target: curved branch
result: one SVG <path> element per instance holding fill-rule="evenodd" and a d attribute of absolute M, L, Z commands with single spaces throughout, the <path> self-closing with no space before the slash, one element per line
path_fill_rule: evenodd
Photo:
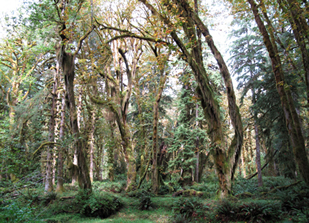
<path fill-rule="evenodd" d="M 169 44 L 168 42 L 161 39 L 157 39 L 149 37 L 145 37 L 137 35 L 133 33 L 126 33 L 128 34 L 124 34 L 122 35 L 116 36 L 107 41 L 106 43 L 109 43 L 115 40 L 121 39 L 124 38 L 134 38 L 142 40 L 144 40 L 157 43 L 162 43 Z"/>

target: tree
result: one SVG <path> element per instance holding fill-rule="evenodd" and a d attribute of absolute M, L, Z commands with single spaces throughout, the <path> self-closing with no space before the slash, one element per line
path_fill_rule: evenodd
<path fill-rule="evenodd" d="M 70 34 L 71 29 L 75 26 L 73 23 L 71 27 L 67 27 L 68 19 L 70 15 L 68 13 L 71 5 L 65 1 L 63 1 L 58 4 L 54 5 L 57 13 L 60 25 L 60 28 L 58 32 L 61 42 L 57 47 L 57 59 L 59 63 L 64 77 L 66 90 L 66 103 L 69 110 L 70 118 L 70 123 L 75 140 L 75 144 L 77 152 L 78 166 L 79 169 L 78 174 L 79 187 L 82 189 L 89 190 L 91 193 L 91 182 L 87 165 L 86 158 L 85 150 L 86 144 L 80 136 L 77 121 L 77 114 L 76 109 L 74 89 L 75 67 L 75 59 L 81 47 L 83 42 L 88 36 L 94 28 L 92 24 L 86 33 L 78 39 L 77 44 L 76 50 L 72 53 L 68 51 L 67 47 L 69 42 L 72 41 Z M 80 2 L 77 11 L 78 12 L 83 2 Z"/>
<path fill-rule="evenodd" d="M 234 178 L 234 174 L 240 155 L 243 138 L 243 133 L 241 119 L 236 102 L 234 91 L 230 75 L 226 65 L 220 53 L 215 46 L 211 36 L 207 27 L 201 20 L 194 10 L 190 6 L 187 1 L 172 1 L 174 2 L 166 1 L 160 6 L 167 11 L 161 13 L 152 5 L 148 1 L 140 0 L 152 13 L 156 17 L 167 26 L 167 31 L 175 42 L 182 54 L 182 58 L 188 63 L 193 71 L 198 84 L 198 91 L 200 96 L 205 117 L 208 122 L 208 130 L 215 153 L 215 160 L 219 182 L 219 197 L 226 197 L 231 191 L 231 182 Z M 228 152 L 226 153 L 223 142 L 224 142 L 223 129 L 219 104 L 215 98 L 212 86 L 210 84 L 206 70 L 203 65 L 202 54 L 197 44 L 197 35 L 195 25 L 200 30 L 212 52 L 220 68 L 221 75 L 224 80 L 229 104 L 229 113 L 235 132 L 234 138 L 232 141 Z M 182 28 L 185 35 L 190 44 L 186 45 L 178 36 L 176 30 Z M 164 15 L 173 15 L 176 22 L 175 26 L 169 18 Z"/>
<path fill-rule="evenodd" d="M 262 40 L 257 36 L 257 37 L 253 34 L 249 33 L 253 31 L 251 31 L 250 23 L 246 23 L 248 24 L 243 24 L 239 30 L 235 30 L 232 35 L 239 38 L 232 43 L 231 55 L 232 53 L 231 62 L 234 68 L 234 73 L 238 75 L 237 79 L 239 82 L 238 88 L 243 87 L 242 98 L 247 94 L 248 90 L 251 90 L 251 95 L 252 105 L 255 105 L 259 97 L 259 93 L 256 88 L 256 82 L 264 72 L 267 59 L 264 55 L 263 51 L 265 50 L 262 44 L 261 45 Z M 256 150 L 256 163 L 258 175 L 258 185 L 263 186 L 261 169 L 260 146 L 261 148 L 258 121 L 258 112 L 255 110 L 251 112 L 254 119 L 255 140 Z M 236 23 L 241 25 L 241 20 Z"/>
<path fill-rule="evenodd" d="M 283 71 L 280 57 L 276 44 L 275 44 L 272 31 L 270 31 L 270 36 L 260 16 L 257 5 L 253 0 L 247 0 L 255 17 L 255 20 L 262 35 L 264 43 L 267 49 L 271 60 L 276 82 L 276 87 L 280 96 L 282 106 L 284 113 L 286 124 L 288 130 L 293 151 L 296 161 L 299 167 L 300 172 L 303 178 L 307 185 L 309 185 L 309 165 L 308 158 L 306 154 L 304 137 L 303 137 L 300 120 L 295 108 L 294 102 L 289 87 L 286 82 Z"/>

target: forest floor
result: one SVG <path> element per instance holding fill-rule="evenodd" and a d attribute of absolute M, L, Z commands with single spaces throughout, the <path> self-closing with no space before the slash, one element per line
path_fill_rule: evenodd
<path fill-rule="evenodd" d="M 225 200 L 216 199 L 217 184 L 215 180 L 209 178 L 202 183 L 195 183 L 191 186 L 181 187 L 171 184 L 177 193 L 171 191 L 171 186 L 161 186 L 160 195 L 156 196 L 149 192 L 150 183 L 146 183 L 141 189 L 130 193 L 124 192 L 125 180 L 121 180 L 114 182 L 93 182 L 93 192 L 91 196 L 79 191 L 77 186 L 65 184 L 66 193 L 58 194 L 53 192 L 44 194 L 44 189 L 40 184 L 33 187 L 19 187 L 15 185 L 13 190 L 9 187 L 0 187 L 0 222 L 46 222 L 50 223 L 63 222 L 113 222 L 117 223 L 136 222 L 146 223 L 151 222 L 165 223 L 174 222 L 309 222 L 309 189 L 302 181 L 294 181 L 280 177 L 272 178 L 264 177 L 264 187 L 257 187 L 256 180 L 237 179 L 233 187 L 233 196 Z"/>

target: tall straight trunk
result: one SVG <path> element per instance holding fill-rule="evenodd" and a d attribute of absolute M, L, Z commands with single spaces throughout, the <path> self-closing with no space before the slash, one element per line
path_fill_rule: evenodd
<path fill-rule="evenodd" d="M 248 150 L 249 160 L 252 160 L 250 161 L 254 160 L 254 155 L 252 141 L 252 131 L 249 127 L 248 129 Z M 254 168 L 252 164 L 249 166 L 250 174 L 254 173 Z"/>
<path fill-rule="evenodd" d="M 59 130 L 60 120 L 58 117 L 60 113 L 61 115 L 61 102 L 59 102 L 61 95 L 59 92 L 59 88 L 57 85 L 56 94 L 56 101 L 55 120 L 55 131 L 54 135 L 55 135 L 54 141 L 56 142 L 59 141 Z M 56 181 L 57 163 L 57 157 L 60 148 L 55 147 L 54 151 L 53 152 L 53 184 L 54 186 Z M 61 85 L 59 78 L 59 66 L 57 63 L 57 67 L 55 71 L 55 74 L 58 85 Z"/>
<path fill-rule="evenodd" d="M 242 151 L 242 155 L 244 163 L 243 170 L 243 176 L 245 177 L 247 172 L 246 169 L 248 165 L 246 161 L 247 161 L 248 151 L 248 141 L 247 132 L 245 129 L 244 134 L 244 147 Z M 249 126 L 248 127 L 249 129 Z"/>
<path fill-rule="evenodd" d="M 199 154 L 199 167 L 198 174 L 199 172 L 198 179 L 202 179 L 203 171 L 206 165 L 207 165 L 208 157 L 209 159 L 209 154 L 206 155 L 206 154 L 202 152 L 200 153 Z"/>
<path fill-rule="evenodd" d="M 241 161 L 241 172 L 243 177 L 246 178 L 247 177 L 246 170 L 245 155 L 245 149 L 242 150 Z"/>
<path fill-rule="evenodd" d="M 90 156 L 89 173 L 91 182 L 93 182 L 93 178 L 94 162 L 94 140 L 95 122 L 96 118 L 95 114 L 95 110 L 93 109 L 89 112 L 91 113 L 90 118 L 90 123 L 89 138 L 89 140 Z"/>
<path fill-rule="evenodd" d="M 98 180 L 101 181 L 103 180 L 103 171 L 104 155 L 104 149 L 103 145 L 99 145 L 101 146 L 98 146 L 98 150 L 96 151 L 98 151 L 97 160 L 98 169 L 97 176 Z"/>
<path fill-rule="evenodd" d="M 50 114 L 49 129 L 49 136 L 48 138 L 49 142 L 54 142 L 55 126 L 55 120 L 56 106 L 57 94 L 56 96 L 57 86 L 57 81 L 56 72 L 54 72 L 54 80 L 52 92 L 51 94 L 52 98 Z M 53 191 L 53 177 L 52 170 L 53 172 L 52 163 L 52 157 L 54 145 L 52 144 L 50 145 L 49 145 L 47 150 L 46 167 L 46 173 L 45 188 L 45 192 L 49 192 Z"/>
<path fill-rule="evenodd" d="M 256 166 L 258 174 L 258 185 L 259 187 L 263 186 L 262 175 L 261 167 L 260 152 L 260 145 L 259 132 L 257 124 L 255 123 L 254 127 L 255 129 L 255 134 L 256 150 Z"/>
<path fill-rule="evenodd" d="M 273 146 L 270 146 L 269 150 L 268 148 L 268 155 L 266 157 L 266 162 L 270 163 L 269 164 L 267 167 L 267 170 L 269 171 L 267 171 L 269 176 L 275 176 L 273 177 L 277 176 L 276 172 L 275 171 L 275 160 L 273 154 L 274 154 L 274 150 Z"/>
<path fill-rule="evenodd" d="M 196 161 L 195 176 L 195 182 L 197 182 L 198 184 L 199 180 L 199 164 L 200 160 L 199 158 L 200 154 L 199 147 L 199 138 L 197 135 L 196 140 Z M 198 128 L 198 108 L 199 108 L 198 104 L 196 104 L 196 128 Z"/>
<path fill-rule="evenodd" d="M 164 74 L 164 70 L 165 66 L 162 66 L 164 67 L 160 69 L 161 76 L 160 78 L 158 90 L 156 95 L 154 104 L 153 109 L 153 139 L 152 162 L 153 160 L 152 167 L 152 191 L 154 194 L 158 194 L 159 189 L 160 185 L 160 178 L 158 168 L 158 159 L 157 161 L 158 153 L 158 131 L 159 111 L 159 103 L 161 99 L 163 91 L 167 77 L 167 74 Z M 164 63 L 165 65 L 165 60 Z"/>
<path fill-rule="evenodd" d="M 195 176 L 195 182 L 199 183 L 199 164 L 200 160 L 199 158 L 200 154 L 199 147 L 199 138 L 197 135 L 196 140 L 196 159 Z M 197 43 L 198 51 L 201 52 L 203 52 L 202 51 L 201 32 L 199 28 L 197 26 L 196 30 L 197 36 Z M 196 14 L 198 15 L 199 13 L 199 4 L 198 0 L 194 0 L 194 9 Z M 196 104 L 196 126 L 194 127 L 198 128 L 198 104 Z M 199 55 L 200 57 L 202 56 L 200 55 Z"/>
<path fill-rule="evenodd" d="M 64 149 L 65 148 L 60 148 L 58 151 L 58 168 L 57 183 L 56 192 L 60 192 L 61 193 L 65 191 L 63 184 L 64 182 L 63 177 L 63 166 L 64 162 L 63 157 L 63 153 L 62 149 Z M 63 92 L 62 96 L 61 111 L 60 127 L 59 134 L 59 141 L 61 141 L 64 139 L 64 135 L 65 117 L 65 95 Z"/>
<path fill-rule="evenodd" d="M 82 113 L 81 115 L 82 111 L 82 96 L 83 92 L 82 87 L 81 85 L 78 91 L 78 97 L 77 112 L 77 122 L 78 128 L 80 131 L 81 127 L 81 123 Z"/>
<path fill-rule="evenodd" d="M 158 125 L 158 109 L 159 103 L 156 99 L 153 109 L 154 111 L 153 122 L 153 139 L 152 158 L 152 191 L 154 194 L 158 194 L 159 188 L 159 175 L 157 163 L 158 162 L 157 158 L 158 154 L 158 135 L 157 131 Z"/>
<path fill-rule="evenodd" d="M 297 114 L 292 96 L 288 85 L 286 84 L 282 67 L 280 58 L 275 44 L 273 44 L 266 29 L 264 24 L 261 19 L 258 10 L 258 8 L 254 0 L 247 0 L 251 7 L 253 13 L 255 17 L 255 20 L 263 37 L 264 43 L 268 51 L 272 64 L 273 71 L 275 76 L 277 90 L 279 94 L 285 118 L 287 130 L 288 130 L 291 144 L 293 149 L 293 152 L 301 174 L 303 178 L 307 185 L 309 185 L 309 164 L 307 154 L 306 152 L 304 139 L 298 114 Z"/>
<path fill-rule="evenodd" d="M 113 182 L 114 180 L 114 154 L 115 140 L 116 140 L 114 135 L 115 125 L 116 127 L 114 119 L 112 117 L 112 121 L 110 121 L 111 133 L 110 139 L 112 143 L 110 143 L 110 144 L 107 151 L 108 161 L 108 176 L 110 181 Z M 113 114 L 111 113 L 110 115 L 112 116 Z"/>
<path fill-rule="evenodd" d="M 114 180 L 114 164 L 115 160 L 114 153 L 116 145 L 116 140 L 114 135 L 115 127 L 116 129 L 115 117 L 114 113 L 112 111 L 108 111 L 107 116 L 108 121 L 110 128 L 110 134 L 109 141 L 107 149 L 107 154 L 108 160 L 107 158 L 108 177 L 111 182 L 115 181 Z M 110 97 L 115 97 L 115 95 L 114 88 L 110 88 L 109 82 L 108 81 L 106 77 L 105 83 L 106 87 L 105 90 Z"/>
<path fill-rule="evenodd" d="M 139 115 L 138 116 L 140 124 L 140 134 L 139 138 L 141 142 L 142 140 L 140 151 L 143 155 L 141 157 L 140 177 L 141 177 L 145 174 L 148 175 L 148 168 L 146 168 L 149 158 L 149 149 L 147 146 L 148 139 L 146 135 L 147 133 L 145 126 L 145 120 L 142 109 L 142 104 L 143 100 L 144 92 L 141 93 L 139 87 L 136 87 L 135 90 L 136 94 L 135 92 L 136 102 L 138 107 L 138 111 Z M 134 85 L 138 86 L 140 78 L 143 77 L 137 75 L 134 81 L 135 81 Z"/>
<path fill-rule="evenodd" d="M 256 167 L 258 175 L 258 185 L 259 187 L 263 186 L 262 175 L 261 167 L 260 150 L 261 145 L 259 135 L 259 131 L 257 123 L 258 117 L 257 113 L 255 110 L 253 114 L 254 122 L 255 137 L 256 153 Z M 255 105 L 258 97 L 258 95 L 256 95 L 254 86 L 251 87 L 252 95 L 252 104 Z M 250 72 L 251 76 L 252 79 L 253 77 L 253 76 L 252 72 Z"/>
<path fill-rule="evenodd" d="M 82 88 L 81 86 L 78 92 L 78 97 L 77 114 L 77 122 L 78 130 L 80 130 L 81 120 L 82 101 Z M 73 162 L 74 165 L 77 166 L 78 166 L 78 155 L 77 148 L 74 147 Z M 72 180 L 71 184 L 74 185 L 77 181 L 78 183 L 78 175 L 76 171 L 73 171 L 72 174 Z"/>

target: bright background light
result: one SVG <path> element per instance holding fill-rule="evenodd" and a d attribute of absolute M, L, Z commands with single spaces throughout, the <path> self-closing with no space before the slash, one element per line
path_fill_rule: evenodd
<path fill-rule="evenodd" d="M 0 0 L 1 3 L 0 4 L 1 5 L 0 10 L 0 15 L 2 18 L 5 13 L 9 13 L 14 10 L 15 10 L 21 6 L 22 6 L 22 2 L 24 1 L 21 0 Z"/>

